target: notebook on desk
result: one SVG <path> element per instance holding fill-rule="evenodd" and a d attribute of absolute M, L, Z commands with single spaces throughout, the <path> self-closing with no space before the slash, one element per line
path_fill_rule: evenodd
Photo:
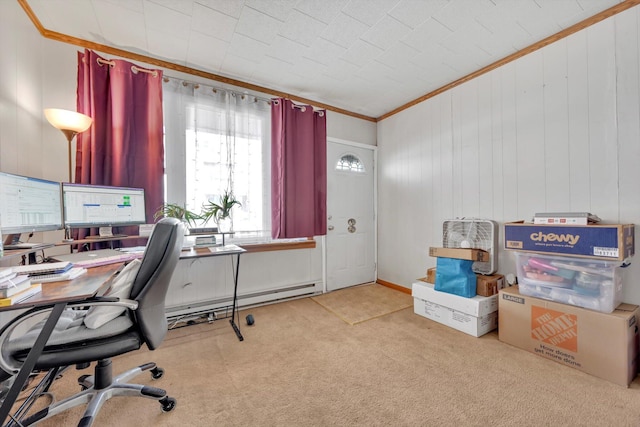
<path fill-rule="evenodd" d="M 35 275 L 44 274 L 48 274 L 63 273 L 67 271 L 72 268 L 72 264 L 67 261 L 60 261 L 62 262 L 46 263 L 41 263 L 17 266 L 12 267 L 13 271 L 19 274 Z"/>
<path fill-rule="evenodd" d="M 82 261 L 99 260 L 97 259 L 124 255 L 121 251 L 119 251 L 112 249 L 101 249 L 97 250 L 87 251 L 72 253 L 73 254 L 52 255 L 50 258 L 57 261 L 65 261 L 73 263 Z"/>

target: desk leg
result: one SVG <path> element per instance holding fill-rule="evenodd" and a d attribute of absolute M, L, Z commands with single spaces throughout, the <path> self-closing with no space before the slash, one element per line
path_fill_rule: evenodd
<path fill-rule="evenodd" d="M 235 316 L 238 309 L 237 304 L 237 294 L 238 280 L 239 270 L 240 254 L 237 254 L 236 267 L 234 277 L 234 291 L 232 311 L 232 318 L 230 319 L 230 323 L 234 330 L 239 340 L 242 341 L 244 340 L 239 328 L 235 321 Z M 238 314 L 238 323 L 240 320 Z"/>
<path fill-rule="evenodd" d="M 23 387 L 32 371 L 38 358 L 41 354 L 57 322 L 66 306 L 66 303 L 57 303 L 54 307 L 43 327 L 19 372 L 2 405 L 0 408 L 0 421 L 3 425 Z"/>

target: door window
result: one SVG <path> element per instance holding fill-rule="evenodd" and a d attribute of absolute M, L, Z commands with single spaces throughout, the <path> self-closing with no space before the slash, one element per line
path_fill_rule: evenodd
<path fill-rule="evenodd" d="M 337 161 L 335 169 L 339 171 L 346 171 L 358 173 L 364 173 L 365 169 L 364 165 L 356 155 L 350 154 L 345 154 Z"/>

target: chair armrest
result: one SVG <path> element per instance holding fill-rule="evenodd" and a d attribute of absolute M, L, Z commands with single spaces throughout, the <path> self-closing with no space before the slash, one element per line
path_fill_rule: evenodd
<path fill-rule="evenodd" d="M 122 306 L 128 309 L 135 311 L 138 307 L 138 302 L 133 300 L 127 299 L 121 299 L 117 297 L 95 297 L 90 299 L 89 299 L 82 302 L 69 304 L 67 307 L 72 308 L 86 307 L 97 306 Z"/>

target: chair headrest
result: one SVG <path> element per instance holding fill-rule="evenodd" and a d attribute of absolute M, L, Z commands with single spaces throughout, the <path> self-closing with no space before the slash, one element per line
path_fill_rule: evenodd
<path fill-rule="evenodd" d="M 170 268 L 172 272 L 181 250 L 184 234 L 184 230 L 182 222 L 175 218 L 162 218 L 155 226 L 147 244 L 140 268 L 134 282 L 131 294 L 132 299 L 137 299 L 144 288 L 153 277 L 159 274 L 165 269 Z M 168 264 L 169 258 L 175 258 L 174 262 Z"/>

